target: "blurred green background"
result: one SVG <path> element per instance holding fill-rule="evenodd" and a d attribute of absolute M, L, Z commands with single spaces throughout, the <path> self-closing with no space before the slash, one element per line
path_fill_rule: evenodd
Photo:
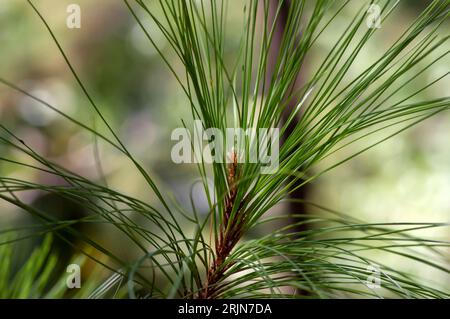
<path fill-rule="evenodd" d="M 170 133 L 174 128 L 182 126 L 181 119 L 191 119 L 188 102 L 179 86 L 122 2 L 118 0 L 76 0 L 82 11 L 81 29 L 66 28 L 67 8 L 74 0 L 42 0 L 34 2 L 53 30 L 81 78 L 108 121 L 131 151 L 157 181 L 161 185 L 189 209 L 189 192 L 196 179 L 196 165 L 174 165 L 170 158 Z M 384 143 L 324 175 L 307 187 L 307 196 L 310 200 L 371 222 L 450 222 L 450 113 L 443 113 Z M 110 136 L 78 86 L 60 53 L 40 20 L 25 1 L 0 0 L 0 76 L 41 98 L 76 119 Z M 95 155 L 95 141 L 92 135 L 29 98 L 0 84 L 0 120 L 38 152 L 50 159 L 90 179 L 101 180 Z M 155 201 L 154 195 L 129 160 L 102 142 L 98 142 L 98 152 L 102 168 L 111 187 L 149 202 Z M 354 72 L 359 72 L 379 54 L 417 15 L 423 7 L 422 1 L 402 1 L 399 9 L 364 50 L 353 68 Z M 39 205 L 64 219 L 89 214 L 74 203 L 65 203 L 35 191 L 22 194 L 25 201 Z M 123 258 L 136 258 L 135 252 L 129 249 L 127 241 L 110 227 L 103 226 L 85 230 Z M 226 55 L 233 57 L 237 54 L 242 20 L 241 5 L 230 5 Z M 0 228 L 33 223 L 28 215 L 4 201 L 0 201 Z M 1 175 L 45 183 L 64 183 L 33 171 L 0 162 Z M 146 18 L 148 28 L 175 70 L 183 74 L 183 68 L 155 26 Z M 335 32 L 326 32 L 308 59 L 308 64 L 317 65 L 338 34 L 339 26 Z M 425 93 L 425 97 L 450 95 L 450 79 L 448 77 Z M 431 68 L 423 77 L 430 80 L 447 71 L 450 63 L 447 59 L 443 69 L 442 63 Z M 24 155 L 0 145 L 0 156 L 29 161 Z M 206 212 L 207 206 L 200 187 L 194 187 L 194 198 L 198 207 Z M 351 5 L 336 22 L 342 28 L 359 5 Z M 433 229 L 433 236 L 445 240 L 450 240 L 448 229 L 438 233 Z M 422 276 L 431 277 L 435 275 L 423 269 L 413 269 Z M 349 155 L 359 149 L 353 145 L 346 152 L 335 156 Z M 414 265 L 403 264 L 398 259 L 398 266 L 409 270 Z M 284 213 L 281 206 L 276 213 Z"/>

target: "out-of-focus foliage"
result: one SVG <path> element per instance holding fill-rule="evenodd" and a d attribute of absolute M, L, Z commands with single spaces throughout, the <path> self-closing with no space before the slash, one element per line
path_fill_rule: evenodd
<path fill-rule="evenodd" d="M 2 226 L 42 222 L 64 238 L 70 238 L 69 243 L 58 243 L 59 249 L 74 254 L 73 247 L 93 247 L 87 255 L 113 273 L 107 280 L 89 279 L 89 288 L 77 295 L 67 293 L 60 274 L 51 274 L 59 253 L 51 252 L 48 238 L 13 277 L 11 245 L 1 245 L 0 276 L 10 289 L 1 297 L 104 297 L 128 295 L 132 297 L 197 297 L 204 290 L 207 274 L 217 256 L 216 246 L 226 196 L 231 190 L 226 164 L 207 167 L 192 165 L 175 166 L 170 160 L 170 130 L 199 117 L 207 127 L 245 126 L 269 127 L 279 125 L 286 98 L 303 101 L 288 119 L 292 121 L 301 114 L 301 120 L 281 150 L 281 172 L 274 176 L 260 176 L 257 166 L 241 166 L 243 180 L 239 180 L 232 215 L 242 214 L 240 239 L 223 264 L 225 270 L 209 297 L 344 297 L 349 296 L 448 297 L 449 257 L 448 203 L 445 199 L 449 176 L 445 146 L 448 132 L 448 111 L 408 133 L 400 135 L 355 159 L 354 154 L 397 131 L 382 126 L 395 123 L 405 126 L 448 108 L 448 76 L 429 88 L 425 86 L 448 73 L 448 1 L 434 1 L 427 7 L 411 11 L 402 3 L 378 2 L 383 8 L 382 28 L 376 31 L 365 28 L 367 2 L 299 1 L 292 5 L 280 56 L 272 79 L 267 79 L 270 27 L 269 2 L 244 1 L 238 5 L 227 1 L 80 1 L 84 21 L 81 30 L 70 30 L 65 27 L 66 8 L 72 1 L 32 1 L 34 8 L 24 1 L 5 0 L 0 9 L 0 38 L 2 45 L 0 72 L 0 117 L 2 131 L 0 149 L 0 205 Z M 315 202 L 350 213 L 345 215 L 310 204 L 311 213 L 288 211 L 284 201 L 289 192 L 290 175 L 309 182 Z M 365 281 L 371 264 L 381 265 L 383 290 L 368 289 Z M 298 73 L 305 80 L 299 92 L 288 92 Z M 372 135 L 340 148 L 372 129 Z M 275 210 L 284 214 L 273 218 L 283 226 L 267 220 Z M 161 56 L 180 80 L 168 73 Z M 305 223 L 311 228 L 301 233 L 296 227 Z M 287 226 L 296 215 L 298 223 Z"/>

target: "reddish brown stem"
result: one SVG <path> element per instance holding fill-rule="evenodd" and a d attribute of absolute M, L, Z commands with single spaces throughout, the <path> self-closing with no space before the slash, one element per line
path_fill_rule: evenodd
<path fill-rule="evenodd" d="M 240 206 L 233 219 L 231 216 L 234 208 L 237 194 L 236 182 L 238 178 L 238 168 L 236 152 L 235 151 L 232 155 L 232 163 L 229 165 L 227 178 L 229 190 L 224 202 L 224 210 L 222 216 L 222 221 L 219 227 L 219 237 L 216 243 L 216 253 L 212 263 L 208 270 L 206 280 L 203 288 L 198 294 L 198 299 L 208 299 L 213 298 L 217 290 L 217 284 L 221 279 L 229 266 L 225 264 L 226 259 L 240 238 L 240 232 L 236 224 L 237 218 L 240 212 Z"/>

